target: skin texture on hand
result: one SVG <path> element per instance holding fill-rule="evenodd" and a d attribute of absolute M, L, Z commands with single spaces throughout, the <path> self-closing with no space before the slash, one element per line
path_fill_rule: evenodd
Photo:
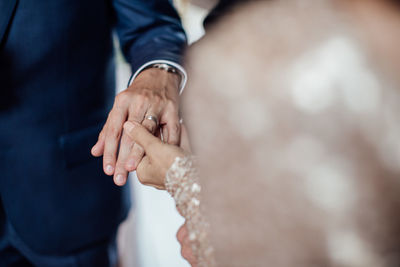
<path fill-rule="evenodd" d="M 180 147 L 164 143 L 158 138 L 152 135 L 148 130 L 138 123 L 126 122 L 124 126 L 124 130 L 127 136 L 134 142 L 141 146 L 144 150 L 145 155 L 139 164 L 136 170 L 138 179 L 142 184 L 152 186 L 158 189 L 165 189 L 165 179 L 166 173 L 172 164 L 176 157 L 184 157 L 186 153 L 190 151 L 187 132 L 184 126 L 182 124 Z"/>
<path fill-rule="evenodd" d="M 180 137 L 179 108 L 179 90 L 180 76 L 166 71 L 154 68 L 150 68 L 140 73 L 129 88 L 117 95 L 112 109 L 96 143 L 91 150 L 92 155 L 96 157 L 103 156 L 103 164 L 104 172 L 108 175 L 113 175 L 115 184 L 122 186 L 126 183 L 129 171 L 137 170 L 138 166 L 144 155 L 144 150 L 124 133 L 123 126 L 126 121 L 142 124 L 151 134 L 157 134 L 161 130 L 164 140 L 169 144 L 175 145 L 179 143 Z M 150 115 L 157 118 L 159 126 L 153 121 L 145 118 Z"/>

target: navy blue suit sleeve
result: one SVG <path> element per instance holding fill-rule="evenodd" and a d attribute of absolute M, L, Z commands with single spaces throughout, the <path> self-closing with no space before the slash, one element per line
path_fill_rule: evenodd
<path fill-rule="evenodd" d="M 116 18 L 116 29 L 120 42 L 122 50 L 128 62 L 131 64 L 133 73 L 146 63 L 155 60 L 168 60 L 181 64 L 182 52 L 186 44 L 186 36 L 183 29 L 178 15 L 172 4 L 169 0 L 112 0 Z"/>

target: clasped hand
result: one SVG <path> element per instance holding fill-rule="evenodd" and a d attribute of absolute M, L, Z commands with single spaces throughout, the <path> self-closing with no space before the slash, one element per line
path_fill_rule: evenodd
<path fill-rule="evenodd" d="M 92 155 L 98 157 L 103 155 L 103 168 L 105 173 L 113 177 L 115 184 L 121 186 L 125 184 L 128 176 L 128 172 L 136 170 L 139 178 L 142 171 L 137 168 L 142 159 L 145 152 L 143 148 L 123 131 L 123 126 L 126 121 L 136 124 L 140 124 L 149 132 L 157 136 L 162 135 L 165 142 L 172 145 L 179 145 L 181 128 L 179 121 L 179 90 L 180 76 L 160 69 L 150 68 L 140 73 L 129 88 L 117 95 L 112 109 L 109 114 L 106 122 L 100 134 L 97 142 L 93 147 L 91 151 Z M 146 119 L 149 115 L 156 118 L 159 125 L 156 124 L 155 120 Z M 152 135 L 157 140 L 162 141 Z M 146 161 L 150 160 L 145 158 Z"/>

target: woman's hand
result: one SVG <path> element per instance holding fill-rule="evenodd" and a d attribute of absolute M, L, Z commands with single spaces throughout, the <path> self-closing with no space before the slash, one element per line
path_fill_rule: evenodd
<path fill-rule="evenodd" d="M 181 253 L 182 257 L 188 261 L 192 267 L 196 267 L 197 266 L 197 262 L 192 250 L 190 241 L 189 239 L 187 227 L 185 222 L 180 228 L 177 233 L 177 238 L 181 246 Z"/>
<path fill-rule="evenodd" d="M 126 122 L 124 125 L 124 131 L 132 141 L 141 146 L 144 150 L 145 156 L 137 167 L 137 177 L 142 184 L 152 186 L 158 189 L 165 189 L 165 179 L 166 173 L 174 161 L 176 157 L 184 157 L 186 153 L 190 151 L 187 132 L 184 126 L 182 124 L 181 133 L 181 139 L 180 146 L 171 145 L 164 143 L 158 138 L 156 137 L 140 124 L 133 122 Z"/>

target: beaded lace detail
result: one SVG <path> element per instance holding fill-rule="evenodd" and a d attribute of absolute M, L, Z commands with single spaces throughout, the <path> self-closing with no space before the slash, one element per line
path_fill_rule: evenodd
<path fill-rule="evenodd" d="M 198 173 L 197 169 L 194 165 L 194 157 L 190 156 L 182 158 L 177 157 L 166 174 L 165 185 L 167 190 L 175 200 L 177 207 L 182 216 L 186 219 L 186 224 L 193 253 L 197 260 L 198 267 L 215 266 L 212 247 L 208 238 L 208 225 L 201 213 L 200 204 L 200 197 L 201 187 L 198 182 Z"/>

